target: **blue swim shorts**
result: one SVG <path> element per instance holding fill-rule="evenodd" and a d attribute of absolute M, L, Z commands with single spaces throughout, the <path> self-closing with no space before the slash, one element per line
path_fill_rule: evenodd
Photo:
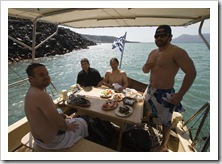
<path fill-rule="evenodd" d="M 177 112 L 181 113 L 185 111 L 181 103 L 177 105 L 175 105 L 169 102 L 172 93 L 176 93 L 175 92 L 174 88 L 170 89 L 158 89 L 154 88 L 149 85 L 147 91 L 147 92 L 145 95 L 145 101 L 146 107 L 148 103 L 149 108 L 151 111 L 151 115 L 153 119 L 156 124 L 165 125 L 163 126 L 171 127 L 172 123 L 172 115 L 174 111 Z"/>

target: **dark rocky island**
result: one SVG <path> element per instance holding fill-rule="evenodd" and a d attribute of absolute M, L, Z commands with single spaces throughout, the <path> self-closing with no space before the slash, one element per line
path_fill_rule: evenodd
<path fill-rule="evenodd" d="M 96 45 L 96 43 L 92 41 L 85 39 L 81 35 L 74 32 L 67 28 L 59 27 L 58 29 L 58 33 L 38 48 L 36 50 L 35 56 L 36 58 L 48 56 L 61 55 L 68 53 L 74 50 L 85 49 L 92 45 Z M 8 17 L 8 35 L 22 42 L 31 47 L 32 47 L 32 36 L 33 24 L 30 20 Z M 18 62 L 25 59 L 32 59 L 32 51 L 29 49 L 15 42 L 8 38 L 8 63 Z M 56 31 L 56 25 L 48 23 L 38 22 L 36 30 L 36 45 L 40 44 L 43 41 L 51 35 Z"/>

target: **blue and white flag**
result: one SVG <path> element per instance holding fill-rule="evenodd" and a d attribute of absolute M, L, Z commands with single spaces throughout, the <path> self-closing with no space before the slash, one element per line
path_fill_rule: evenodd
<path fill-rule="evenodd" d="M 119 47 L 119 49 L 121 52 L 122 54 L 124 46 L 124 45 L 126 34 L 123 36 L 122 36 L 113 42 L 112 46 L 112 50 L 113 49 L 117 47 Z"/>

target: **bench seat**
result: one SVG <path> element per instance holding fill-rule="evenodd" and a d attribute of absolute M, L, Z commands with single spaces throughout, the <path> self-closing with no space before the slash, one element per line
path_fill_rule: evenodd
<path fill-rule="evenodd" d="M 33 150 L 33 151 L 40 152 L 115 152 L 115 150 L 109 148 L 102 145 L 96 143 L 83 138 L 76 142 L 72 147 L 64 149 L 55 149 L 57 150 L 46 149 L 41 147 L 36 144 L 31 133 L 29 132 L 23 137 L 21 141 L 23 145 Z"/>

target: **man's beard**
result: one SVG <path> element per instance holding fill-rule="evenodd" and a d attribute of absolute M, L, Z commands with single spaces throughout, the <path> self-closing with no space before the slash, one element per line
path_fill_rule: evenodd
<path fill-rule="evenodd" d="M 159 41 L 155 41 L 155 43 L 157 46 L 158 47 L 165 47 L 163 46 L 167 45 L 167 41 L 157 40 Z"/>

